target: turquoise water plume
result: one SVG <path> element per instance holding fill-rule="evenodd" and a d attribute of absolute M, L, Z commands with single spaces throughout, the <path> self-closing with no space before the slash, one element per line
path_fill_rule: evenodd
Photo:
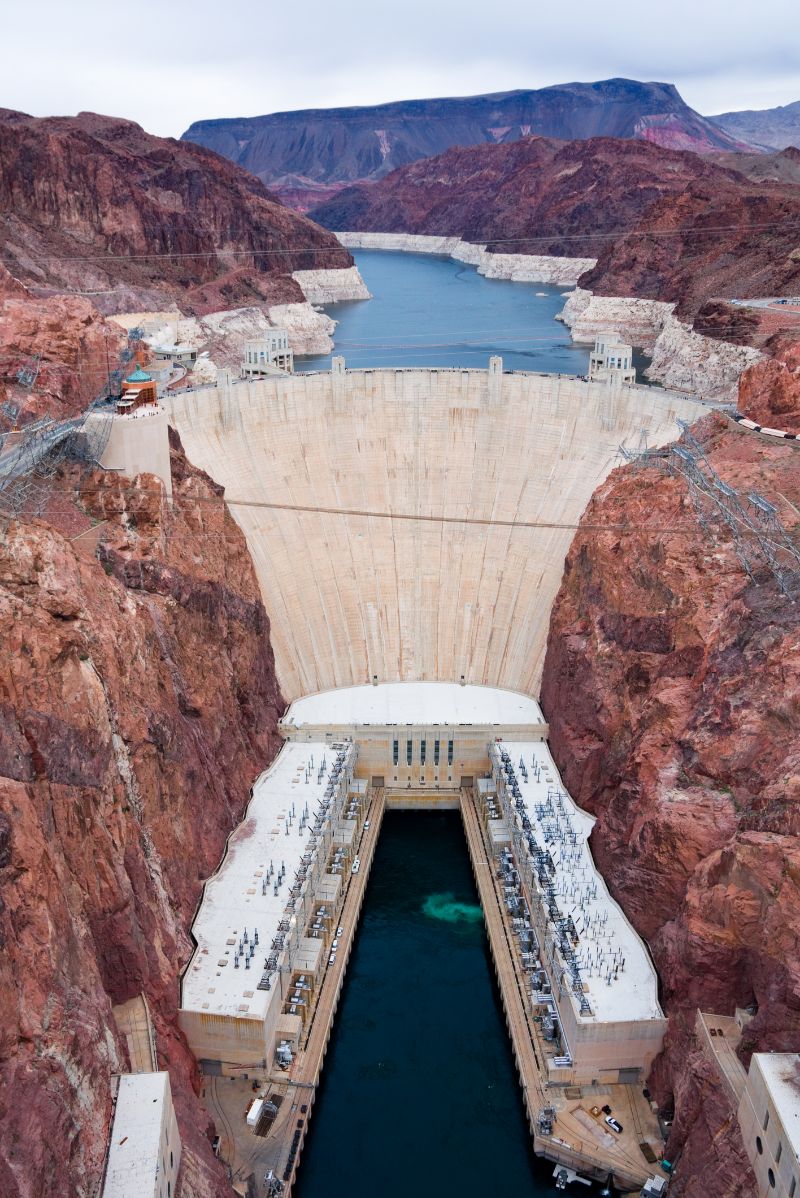
<path fill-rule="evenodd" d="M 467 903 L 456 900 L 452 892 L 430 894 L 423 903 L 422 912 L 430 918 L 439 920 L 448 923 L 478 923 L 484 918 L 480 905 Z"/>

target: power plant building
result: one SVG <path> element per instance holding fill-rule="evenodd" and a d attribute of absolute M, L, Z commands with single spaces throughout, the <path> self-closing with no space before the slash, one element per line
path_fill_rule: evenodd
<path fill-rule="evenodd" d="M 546 1062 L 550 1081 L 561 1084 L 638 1083 L 645 1077 L 662 1044 L 667 1024 L 658 1002 L 657 974 L 645 945 L 611 896 L 592 858 L 587 842 L 595 818 L 577 807 L 563 785 L 546 743 L 513 739 L 491 745 L 492 782 L 482 787 L 493 844 L 501 845 L 500 869 L 509 884 L 506 889 L 509 910 L 528 958 L 531 1002 L 540 1014 L 555 1050 Z"/>
<path fill-rule="evenodd" d="M 246 341 L 241 373 L 243 378 L 255 378 L 259 376 L 289 373 L 293 372 L 293 351 L 289 348 L 288 331 L 284 329 L 269 330 L 263 337 Z"/>
<path fill-rule="evenodd" d="M 182 1148 L 172 1098 L 168 1072 L 154 1072 L 122 1075 L 119 1080 L 103 1189 L 101 1198 L 175 1198 Z"/>
<path fill-rule="evenodd" d="M 457 793 L 462 786 L 472 786 L 478 776 L 487 771 L 487 744 L 510 729 L 529 740 L 545 740 L 548 730 L 537 702 L 528 696 L 497 688 L 440 682 L 397 683 L 350 687 L 305 697 L 292 703 L 280 725 L 281 734 L 289 740 L 311 740 L 343 737 L 359 742 L 357 774 L 375 786 L 404 789 L 412 793 L 428 791 Z"/>
<path fill-rule="evenodd" d="M 758 1198 L 798 1198 L 800 1194 L 800 1054 L 780 1053 L 756 1053 L 752 1056 L 745 1089 L 740 1102 L 738 1116 L 745 1149 L 756 1177 Z"/>
<path fill-rule="evenodd" d="M 194 1053 L 207 1073 L 235 1072 L 242 1067 L 271 1067 L 281 1044 L 297 1045 L 310 993 L 317 981 L 340 905 L 343 871 L 350 866 L 348 850 L 362 814 L 358 789 L 350 799 L 356 748 L 351 744 L 308 742 L 285 745 L 277 758 L 254 785 L 246 817 L 232 834 L 221 867 L 207 882 L 193 928 L 196 949 L 182 977 L 179 1022 Z"/>
<path fill-rule="evenodd" d="M 636 371 L 632 361 L 633 353 L 632 346 L 621 342 L 615 332 L 605 332 L 598 335 L 589 360 L 589 380 L 617 384 L 628 384 L 632 385 L 636 383 Z"/>

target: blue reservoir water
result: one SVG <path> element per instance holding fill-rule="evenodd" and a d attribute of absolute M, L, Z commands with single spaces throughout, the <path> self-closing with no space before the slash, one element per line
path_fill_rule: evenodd
<path fill-rule="evenodd" d="M 498 1192 L 535 1198 L 553 1195 L 552 1168 L 533 1156 L 507 1031 L 495 986 L 486 935 L 459 814 L 390 812 L 385 817 L 320 1087 L 298 1173 L 297 1198 L 458 1198 L 462 1195 Z"/>
<path fill-rule="evenodd" d="M 490 356 L 502 355 L 505 368 L 584 375 L 588 367 L 588 346 L 572 344 L 567 327 L 553 318 L 562 310 L 567 289 L 548 285 L 515 283 L 487 279 L 474 268 L 442 257 L 371 250 L 353 254 L 373 300 L 332 305 L 324 310 L 339 323 L 335 333 L 335 353 L 343 355 L 349 367 L 392 366 L 487 367 Z M 297 370 L 330 369 L 330 355 L 297 359 Z"/>

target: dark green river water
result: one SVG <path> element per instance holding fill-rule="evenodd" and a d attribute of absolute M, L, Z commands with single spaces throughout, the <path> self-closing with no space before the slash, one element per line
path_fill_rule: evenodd
<path fill-rule="evenodd" d="M 553 1194 L 552 1168 L 533 1157 L 507 1031 L 494 982 L 489 950 L 459 814 L 390 812 L 385 817 L 354 947 L 298 1175 L 296 1198 L 406 1198 L 447 1198 L 496 1193 L 535 1198 Z"/>

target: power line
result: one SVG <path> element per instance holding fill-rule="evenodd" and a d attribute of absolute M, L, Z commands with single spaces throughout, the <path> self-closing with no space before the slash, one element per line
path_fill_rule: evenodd
<path fill-rule="evenodd" d="M 230 498 L 226 495 L 221 498 L 227 507 L 306 514 L 338 516 L 348 518 L 382 519 L 392 521 L 432 523 L 552 531 L 582 531 L 632 534 L 641 532 L 674 535 L 694 535 L 694 530 L 676 525 L 635 525 L 625 522 L 608 524 L 509 519 L 490 517 L 451 516 L 419 513 L 395 512 L 369 509 L 293 504 L 238 498 Z M 183 501 L 190 507 L 198 503 L 217 504 L 221 501 L 217 496 L 177 496 L 173 494 L 173 504 Z M 76 488 L 74 493 L 76 498 L 95 494 L 114 495 L 108 487 Z M 150 495 L 163 498 L 165 493 L 160 488 L 133 487 L 128 488 L 138 495 Z"/>
<path fill-rule="evenodd" d="M 800 231 L 800 219 L 780 223 L 772 222 L 706 226 L 699 225 L 683 226 L 669 229 L 629 227 L 610 231 L 569 234 L 555 232 L 509 238 L 496 238 L 488 236 L 484 242 L 464 242 L 476 248 L 487 245 L 528 244 L 545 242 L 602 241 L 623 238 L 670 237 L 688 235 L 704 236 L 724 232 L 788 232 Z M 124 261 L 145 261 L 162 258 L 203 260 L 219 257 L 242 257 L 283 256 L 296 253 L 326 253 L 351 252 L 343 243 L 332 245 L 289 244 L 280 248 L 256 248 L 236 250 L 221 246 L 202 251 L 177 251 L 161 250 L 144 253 L 109 253 L 85 255 L 52 255 L 31 257 L 34 263 Z M 435 234 L 444 238 L 460 239 L 460 234 Z M 15 262 L 16 258 L 5 253 L 5 260 Z M 370 247 L 353 247 L 358 250 Z"/>

